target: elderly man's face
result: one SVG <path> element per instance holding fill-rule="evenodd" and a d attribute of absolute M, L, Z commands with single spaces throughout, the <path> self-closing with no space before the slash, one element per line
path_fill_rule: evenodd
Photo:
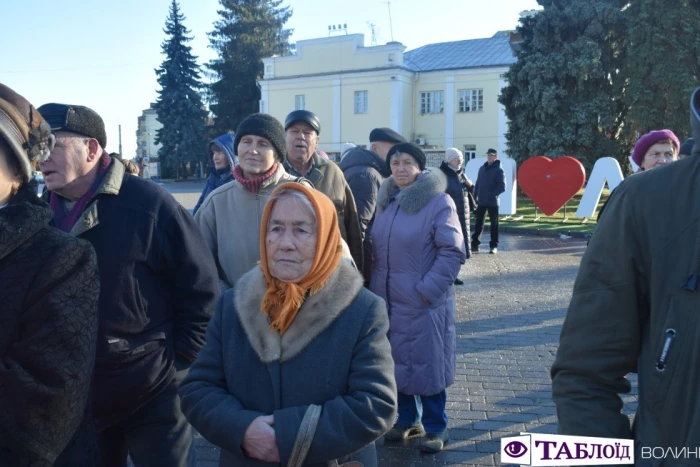
<path fill-rule="evenodd" d="M 317 239 L 317 223 L 309 208 L 300 200 L 288 195 L 276 201 L 268 222 L 266 238 L 267 264 L 271 275 L 284 282 L 298 283 L 307 276 L 312 267 Z"/>
<path fill-rule="evenodd" d="M 398 143 L 380 141 L 376 141 L 371 143 L 371 150 L 376 154 L 383 160 L 386 160 L 388 153 L 393 146 Z"/>
<path fill-rule="evenodd" d="M 60 194 L 79 178 L 89 172 L 91 166 L 88 160 L 90 151 L 90 138 L 67 132 L 60 131 L 56 133 L 56 141 L 55 146 L 48 159 L 40 164 L 40 168 L 43 174 L 47 189 Z"/>
<path fill-rule="evenodd" d="M 318 145 L 318 135 L 311 125 L 303 121 L 299 121 L 292 124 L 286 131 L 286 142 L 287 156 L 291 164 L 296 168 L 303 166 L 308 163 L 315 151 Z"/>

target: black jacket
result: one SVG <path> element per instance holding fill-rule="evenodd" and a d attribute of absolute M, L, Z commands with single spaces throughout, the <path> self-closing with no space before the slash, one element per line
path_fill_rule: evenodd
<path fill-rule="evenodd" d="M 355 199 L 363 242 L 364 262 L 362 271 L 367 284 L 371 276 L 372 254 L 371 237 L 369 233 L 374 219 L 379 188 L 384 179 L 391 175 L 386 166 L 385 162 L 374 153 L 368 150 L 356 147 L 347 151 L 339 165 Z"/>
<path fill-rule="evenodd" d="M 498 159 L 491 166 L 486 161 L 479 170 L 478 177 L 475 186 L 475 194 L 478 205 L 482 207 L 499 207 L 499 195 L 505 192 L 505 174 Z"/>
<path fill-rule="evenodd" d="M 176 355 L 186 362 L 193 362 L 204 342 L 204 335 L 219 293 L 216 265 L 192 217 L 171 195 L 155 183 L 124 173 L 123 165 L 112 163 L 93 200 L 70 233 L 91 242 L 96 250 L 101 278 L 100 309 L 100 325 L 95 373 L 94 414 L 98 429 L 103 429 L 116 423 L 150 400 L 172 381 L 175 371 L 173 365 Z"/>
<path fill-rule="evenodd" d="M 391 175 L 387 170 L 385 162 L 372 152 L 359 147 L 355 147 L 347 151 L 339 165 L 350 188 L 353 193 L 360 221 L 363 238 L 374 217 L 378 190 L 383 180 Z"/>
<path fill-rule="evenodd" d="M 470 203 L 465 202 L 465 198 L 468 199 L 471 197 L 470 190 L 473 191 L 473 186 L 468 181 L 462 168 L 456 172 L 446 162 L 442 162 L 440 168 L 447 178 L 447 187 L 446 192 L 454 201 L 462 230 L 464 238 L 468 241 L 469 237 L 469 223 Z"/>
<path fill-rule="evenodd" d="M 49 226 L 54 216 L 49 206 L 38 199 L 36 183 L 24 185 L 0 214 L 0 466 L 40 466 L 69 465 L 93 466 L 97 448 L 92 430 L 92 444 L 86 442 L 91 436 L 82 434 L 80 443 L 73 444 L 70 450 L 64 450 L 77 431 L 90 431 L 89 401 L 90 383 L 93 373 L 98 323 L 97 308 L 99 289 L 95 252 L 88 242 L 76 239 Z"/>

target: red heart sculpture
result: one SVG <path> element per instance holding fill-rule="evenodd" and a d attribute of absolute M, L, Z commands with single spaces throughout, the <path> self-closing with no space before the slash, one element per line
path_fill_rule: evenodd
<path fill-rule="evenodd" d="M 568 156 L 559 157 L 553 160 L 543 156 L 534 156 L 524 161 L 518 172 L 518 182 L 525 193 L 545 215 L 551 216 L 564 206 L 584 185 L 586 180 L 586 175 L 584 167 L 576 158 Z"/>

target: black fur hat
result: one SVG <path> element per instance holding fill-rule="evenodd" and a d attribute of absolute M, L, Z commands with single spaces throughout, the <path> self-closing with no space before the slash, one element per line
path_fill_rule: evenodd
<path fill-rule="evenodd" d="M 386 162 L 388 170 L 391 171 L 391 167 L 390 163 L 392 156 L 401 153 L 405 153 L 411 155 L 416 160 L 421 171 L 425 170 L 427 162 L 427 159 L 425 154 L 419 146 L 409 142 L 405 142 L 403 143 L 398 143 L 391 148 L 387 156 Z"/>
<path fill-rule="evenodd" d="M 39 110 L 49 124 L 54 132 L 59 131 L 63 131 L 70 132 L 96 139 L 102 148 L 106 148 L 107 140 L 105 126 L 102 118 L 93 110 L 84 106 L 50 103 L 40 106 Z"/>
<path fill-rule="evenodd" d="M 248 116 L 240 123 L 235 133 L 234 144 L 234 153 L 238 156 L 237 148 L 242 137 L 246 135 L 254 135 L 266 138 L 272 145 L 276 151 L 278 160 L 283 161 L 286 156 L 286 151 L 285 132 L 280 122 L 275 118 L 270 115 L 262 113 L 257 113 Z"/>

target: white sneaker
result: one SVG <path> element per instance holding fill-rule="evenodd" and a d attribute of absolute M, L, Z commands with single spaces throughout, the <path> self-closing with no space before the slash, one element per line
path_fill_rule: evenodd
<path fill-rule="evenodd" d="M 493 247 L 495 248 L 491 248 L 490 250 L 490 254 L 496 254 L 498 253 L 497 248 Z"/>

